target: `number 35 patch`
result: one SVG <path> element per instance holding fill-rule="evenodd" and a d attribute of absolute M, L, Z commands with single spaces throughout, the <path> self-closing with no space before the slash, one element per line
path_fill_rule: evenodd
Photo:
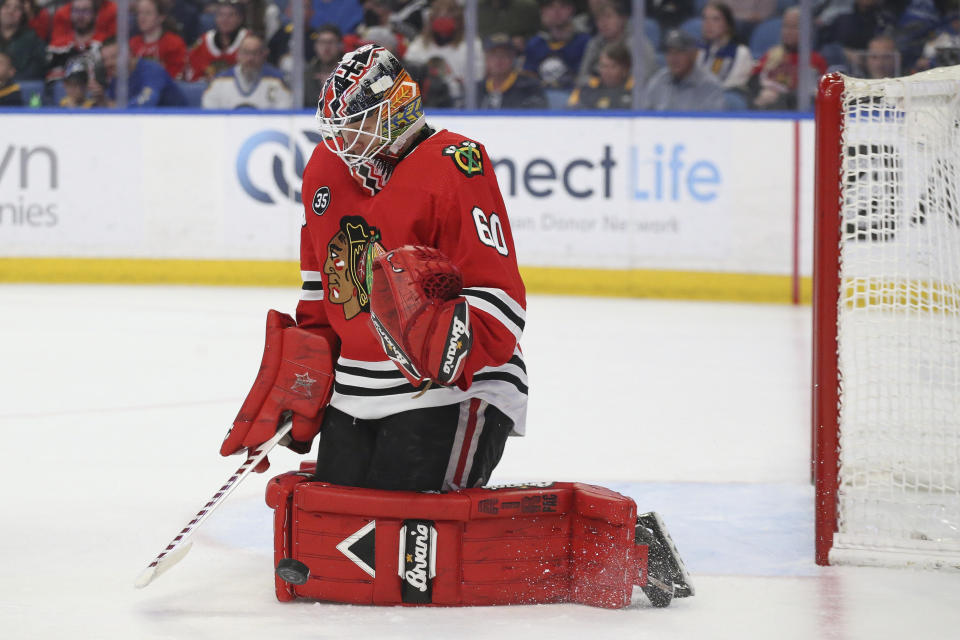
<path fill-rule="evenodd" d="M 472 215 L 476 226 L 476 230 L 481 243 L 497 250 L 497 252 L 504 256 L 510 255 L 509 254 L 502 224 L 497 213 L 491 213 L 489 217 L 478 207 L 472 208 Z"/>
<path fill-rule="evenodd" d="M 330 204 L 331 198 L 330 189 L 326 186 L 321 186 L 315 193 L 312 203 L 312 208 L 315 214 L 319 216 L 324 214 Z"/>

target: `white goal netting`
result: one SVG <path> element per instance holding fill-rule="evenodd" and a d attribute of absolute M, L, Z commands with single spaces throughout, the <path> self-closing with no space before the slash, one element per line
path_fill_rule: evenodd
<path fill-rule="evenodd" d="M 842 178 L 842 232 L 838 321 L 840 396 L 838 526 L 830 556 L 831 563 L 934 566 L 960 568 L 960 199 L 960 68 L 948 68 L 899 79 L 875 80 L 845 79 Z"/>

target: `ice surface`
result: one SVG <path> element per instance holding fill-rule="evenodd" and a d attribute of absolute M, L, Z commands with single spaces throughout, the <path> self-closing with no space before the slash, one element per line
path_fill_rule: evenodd
<path fill-rule="evenodd" d="M 641 509 L 660 510 L 695 580 L 698 594 L 662 610 L 651 609 L 638 589 L 632 607 L 617 612 L 572 605 L 452 609 L 375 608 L 305 602 L 278 603 L 273 594 L 270 510 L 263 503 L 264 476 L 251 477 L 200 530 L 190 555 L 144 590 L 133 589 L 134 579 L 242 461 L 217 456 L 219 445 L 259 365 L 266 308 L 292 311 L 298 292 L 283 289 L 0 285 L 0 436 L 5 446 L 0 473 L 4 512 L 0 529 L 0 635 L 4 638 L 176 639 L 231 638 L 511 638 L 814 639 L 955 638 L 960 627 L 960 575 L 895 570 L 815 567 L 812 558 L 812 489 L 809 483 L 809 308 L 531 296 L 524 347 L 532 386 L 527 438 L 511 440 L 493 483 L 526 480 L 577 480 L 605 484 L 634 498 Z M 299 458 L 286 450 L 272 456 L 274 472 L 295 468 Z"/>

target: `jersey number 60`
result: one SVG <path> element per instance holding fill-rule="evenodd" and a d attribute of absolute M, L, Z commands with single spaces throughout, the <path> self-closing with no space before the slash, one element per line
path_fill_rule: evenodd
<path fill-rule="evenodd" d="M 504 256 L 509 255 L 503 230 L 499 217 L 496 213 L 492 213 L 488 218 L 482 210 L 478 207 L 473 207 L 472 213 L 478 235 L 480 240 L 483 244 L 496 249 L 498 253 Z"/>

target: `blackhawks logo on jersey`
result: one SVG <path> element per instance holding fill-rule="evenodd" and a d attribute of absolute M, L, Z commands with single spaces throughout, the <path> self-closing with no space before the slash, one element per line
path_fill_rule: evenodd
<path fill-rule="evenodd" d="M 342 306 L 345 318 L 349 320 L 363 312 L 369 312 L 369 296 L 368 281 L 365 275 L 368 247 L 380 240 L 380 231 L 375 227 L 371 227 L 361 216 L 345 216 L 340 221 L 339 230 L 328 243 L 326 258 L 323 265 L 323 271 L 327 280 L 327 298 L 330 303 Z"/>
<path fill-rule="evenodd" d="M 469 140 L 461 141 L 459 146 L 453 145 L 449 145 L 442 150 L 443 155 L 451 157 L 458 170 L 468 177 L 472 177 L 475 175 L 483 175 L 483 168 L 482 155 L 477 143 Z"/>

